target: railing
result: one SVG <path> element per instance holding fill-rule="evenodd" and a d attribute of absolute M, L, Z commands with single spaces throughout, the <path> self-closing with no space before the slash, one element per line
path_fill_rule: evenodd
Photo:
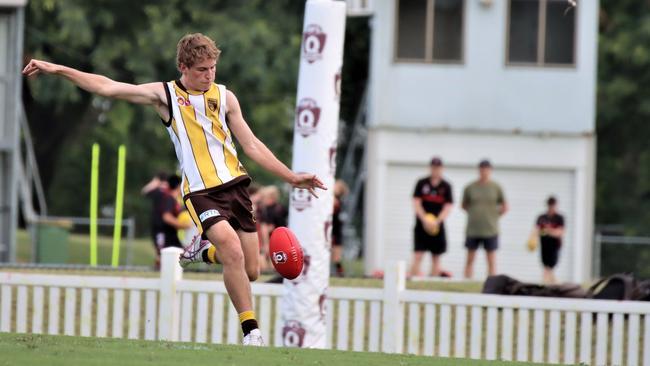
<path fill-rule="evenodd" d="M 595 232 L 594 239 L 593 274 L 595 278 L 615 273 L 626 272 L 631 272 L 642 278 L 646 278 L 650 277 L 650 270 L 647 265 L 647 261 L 650 256 L 650 237 L 619 236 L 611 235 L 605 235 Z"/>
<path fill-rule="evenodd" d="M 580 363 L 600 365 L 650 365 L 650 303 L 595 300 L 542 298 L 405 290 L 405 263 L 395 263 L 387 267 L 384 288 L 330 288 L 326 302 L 327 347 L 340 350 L 398 352 L 444 357 L 463 357 L 492 360 L 496 359 L 571 364 Z M 223 282 L 184 280 L 177 262 L 178 249 L 165 249 L 162 256 L 161 278 L 100 277 L 7 273 L 0 273 L 0 332 L 36 333 L 237 344 L 242 340 L 238 317 L 229 300 Z M 280 346 L 292 343 L 292 333 L 283 322 L 280 303 L 285 289 L 282 285 L 253 284 L 255 309 L 266 341 L 269 345 Z"/>

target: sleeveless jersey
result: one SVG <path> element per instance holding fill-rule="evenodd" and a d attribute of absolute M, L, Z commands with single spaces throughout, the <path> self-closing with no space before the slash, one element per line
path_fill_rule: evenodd
<path fill-rule="evenodd" d="M 226 87 L 213 83 L 208 91 L 203 92 L 188 90 L 182 85 L 180 80 L 163 82 L 169 107 L 170 115 L 170 121 L 163 121 L 173 143 L 183 176 L 182 189 L 183 195 L 230 186 L 248 176 L 238 158 L 234 143 L 226 119 Z"/>

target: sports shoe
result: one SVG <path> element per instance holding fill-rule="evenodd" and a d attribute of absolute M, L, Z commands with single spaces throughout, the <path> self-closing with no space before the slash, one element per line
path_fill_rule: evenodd
<path fill-rule="evenodd" d="M 199 263 L 203 262 L 203 258 L 202 253 L 210 247 L 211 243 L 207 240 L 202 240 L 200 235 L 195 235 L 192 240 L 190 244 L 185 247 L 183 253 L 180 255 L 179 260 L 180 265 L 184 268 L 188 265 L 192 263 Z"/>
<path fill-rule="evenodd" d="M 244 336 L 243 341 L 243 345 L 246 346 L 256 346 L 260 347 L 265 346 L 261 333 L 259 329 L 253 329 L 248 335 Z"/>

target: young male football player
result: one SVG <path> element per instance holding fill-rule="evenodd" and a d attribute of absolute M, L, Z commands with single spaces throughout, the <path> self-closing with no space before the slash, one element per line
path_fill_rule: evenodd
<path fill-rule="evenodd" d="M 264 345 L 253 310 L 250 281 L 254 281 L 259 275 L 258 254 L 259 246 L 252 206 L 246 189 L 251 180 L 238 158 L 231 135 L 235 136 L 246 154 L 264 168 L 296 187 L 306 189 L 315 196 L 315 188 L 325 189 L 323 183 L 313 174 L 292 172 L 255 136 L 244 119 L 236 95 L 224 86 L 215 83 L 216 66 L 221 52 L 210 38 L 199 33 L 185 35 L 177 44 L 177 66 L 181 76 L 177 80 L 136 85 L 114 81 L 102 75 L 87 73 L 69 67 L 32 59 L 22 72 L 28 76 L 44 73 L 63 76 L 84 90 L 106 97 L 152 106 L 159 115 L 171 138 L 183 175 L 182 191 L 187 208 L 205 240 L 198 237 L 185 250 L 181 258 L 182 263 L 202 261 L 213 263 L 218 260 L 223 266 L 223 277 L 229 295 L 240 318 L 245 345 Z"/>

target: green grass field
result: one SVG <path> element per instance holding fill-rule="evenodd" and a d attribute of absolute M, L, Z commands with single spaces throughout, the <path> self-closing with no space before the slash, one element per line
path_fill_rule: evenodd
<path fill-rule="evenodd" d="M 363 366 L 399 365 L 403 366 L 428 365 L 464 366 L 485 365 L 493 366 L 506 365 L 531 365 L 527 363 L 492 361 L 479 361 L 464 359 L 451 359 L 416 356 L 318 350 L 279 348 L 256 348 L 237 346 L 214 345 L 109 339 L 57 336 L 0 334 L 0 365 L 58 365 L 65 366 L 88 365 L 143 365 L 168 366 L 190 365 L 194 366 L 207 365 L 257 365 L 261 366 L 328 365 L 342 366 L 346 365 Z"/>

